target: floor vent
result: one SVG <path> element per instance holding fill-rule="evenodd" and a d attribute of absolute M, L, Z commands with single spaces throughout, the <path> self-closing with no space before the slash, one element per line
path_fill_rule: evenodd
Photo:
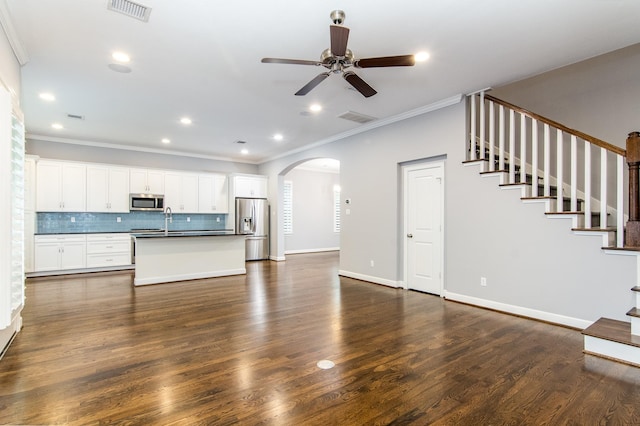
<path fill-rule="evenodd" d="M 376 118 L 359 113 L 351 111 L 348 111 L 339 115 L 338 116 L 338 117 L 346 120 L 352 121 L 363 124 L 369 122 L 376 120 Z"/>
<path fill-rule="evenodd" d="M 147 23 L 151 10 L 151 8 L 128 0 L 108 0 L 107 5 L 107 9 L 115 11 L 121 13 Z"/>

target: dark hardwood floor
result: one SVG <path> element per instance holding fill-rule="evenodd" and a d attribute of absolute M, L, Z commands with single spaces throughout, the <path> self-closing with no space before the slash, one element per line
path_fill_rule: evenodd
<path fill-rule="evenodd" d="M 640 369 L 582 354 L 581 332 L 451 302 L 430 295 L 390 288 L 337 276 L 338 253 L 287 256 L 287 262 L 250 262 L 248 275 L 133 288 L 131 273 L 107 273 L 28 280 L 24 326 L 0 364 L 0 424 L 65 424 L 350 425 L 372 424 L 523 425 L 625 425 L 640 424 Z M 320 370 L 315 363 L 324 359 L 335 361 L 334 369 Z"/>

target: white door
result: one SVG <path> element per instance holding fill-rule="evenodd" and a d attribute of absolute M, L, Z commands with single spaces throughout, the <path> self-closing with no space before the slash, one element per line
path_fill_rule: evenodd
<path fill-rule="evenodd" d="M 443 290 L 442 270 L 443 266 L 443 179 L 444 162 L 435 162 L 406 166 L 403 173 L 404 181 L 404 237 L 406 242 L 405 247 L 405 275 L 407 288 L 442 296 Z"/>

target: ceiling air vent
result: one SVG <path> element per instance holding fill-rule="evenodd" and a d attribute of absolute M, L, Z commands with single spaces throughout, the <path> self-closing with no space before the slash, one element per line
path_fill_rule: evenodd
<path fill-rule="evenodd" d="M 376 118 L 359 113 L 351 111 L 348 111 L 337 116 L 340 118 L 347 120 L 356 122 L 362 124 L 376 120 Z"/>
<path fill-rule="evenodd" d="M 147 23 L 151 10 L 151 8 L 128 0 L 107 0 L 107 9 L 115 11 L 121 13 Z"/>
<path fill-rule="evenodd" d="M 81 115 L 74 114 L 68 113 L 67 116 L 68 118 L 75 119 L 84 120 L 85 117 Z"/>

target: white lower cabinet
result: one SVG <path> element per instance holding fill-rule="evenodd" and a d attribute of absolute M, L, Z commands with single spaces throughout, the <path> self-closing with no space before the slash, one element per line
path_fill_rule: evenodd
<path fill-rule="evenodd" d="M 131 238 L 129 234 L 117 233 L 111 234 L 88 234 L 86 245 L 86 263 L 87 268 L 94 268 L 116 266 L 131 265 Z"/>
<path fill-rule="evenodd" d="M 82 269 L 86 267 L 86 236 L 84 235 L 36 235 L 34 246 L 35 263 L 34 268 L 36 272 L 47 271 L 71 269 Z"/>
<path fill-rule="evenodd" d="M 127 233 L 104 233 L 102 234 L 70 234 L 36 235 L 34 245 L 34 272 L 41 272 L 93 268 L 106 268 L 114 266 L 126 266 L 131 265 L 131 236 Z"/>

